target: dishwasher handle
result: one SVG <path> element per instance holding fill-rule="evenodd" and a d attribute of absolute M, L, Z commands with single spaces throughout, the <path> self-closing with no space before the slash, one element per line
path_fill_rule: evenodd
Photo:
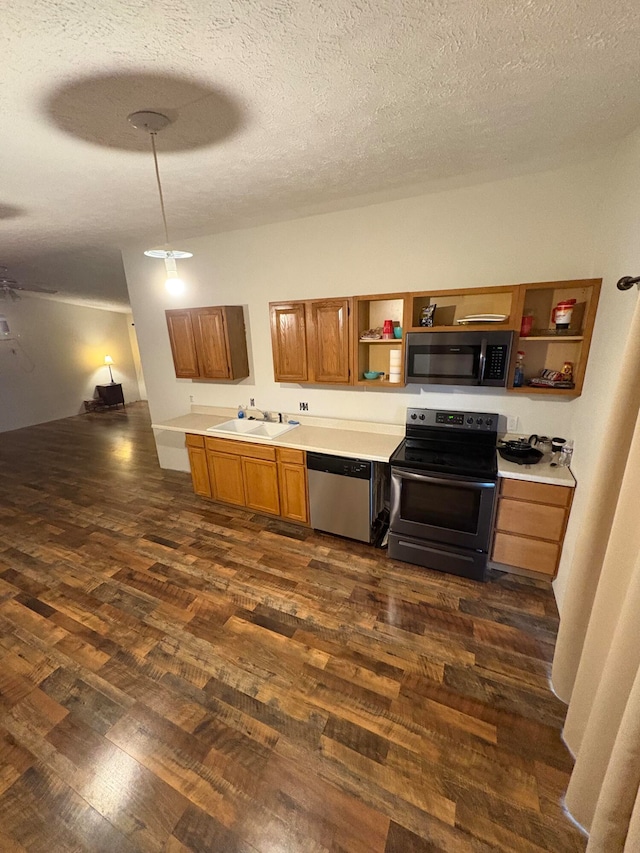
<path fill-rule="evenodd" d="M 372 462 L 368 460 L 355 459 L 351 458 L 313 452 L 307 452 L 307 469 L 359 479 L 368 480 L 372 477 Z"/>

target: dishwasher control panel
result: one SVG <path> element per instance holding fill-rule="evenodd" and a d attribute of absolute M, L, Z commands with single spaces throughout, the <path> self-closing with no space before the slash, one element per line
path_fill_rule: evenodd
<path fill-rule="evenodd" d="M 312 470 L 335 474 L 348 477 L 367 480 L 371 478 L 372 464 L 370 461 L 354 459 L 326 454 L 307 452 L 307 469 Z"/>

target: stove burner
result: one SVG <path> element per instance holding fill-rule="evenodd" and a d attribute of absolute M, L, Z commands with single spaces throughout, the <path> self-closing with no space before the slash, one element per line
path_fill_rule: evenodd
<path fill-rule="evenodd" d="M 497 475 L 496 445 L 498 416 L 493 414 L 460 412 L 452 413 L 429 410 L 410 409 L 407 414 L 406 436 L 389 460 L 393 465 L 455 476 L 466 476 L 477 479 L 495 479 Z"/>

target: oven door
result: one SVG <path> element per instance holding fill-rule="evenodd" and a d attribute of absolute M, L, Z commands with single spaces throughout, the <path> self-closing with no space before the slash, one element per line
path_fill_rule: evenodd
<path fill-rule="evenodd" d="M 390 529 L 392 533 L 473 550 L 485 552 L 489 550 L 497 493 L 495 481 L 484 481 L 452 476 L 443 477 L 426 472 L 391 466 L 391 508 Z"/>

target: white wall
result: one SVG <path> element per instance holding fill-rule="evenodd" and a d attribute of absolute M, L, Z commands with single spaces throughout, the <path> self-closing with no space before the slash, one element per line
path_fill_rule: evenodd
<path fill-rule="evenodd" d="M 606 426 L 609 415 L 614 386 L 625 370 L 622 355 L 639 291 L 619 292 L 614 285 L 624 275 L 640 276 L 640 130 L 627 138 L 611 157 L 611 168 L 596 238 L 596 266 L 604 280 L 583 394 L 574 404 L 573 434 L 576 442 L 572 469 L 579 480 L 566 537 L 560 569 L 553 587 L 561 607 L 576 539 L 580 531 L 598 453 L 606 450 Z"/>
<path fill-rule="evenodd" d="M 123 254 L 152 416 L 156 421 L 186 413 L 192 396 L 197 404 L 235 406 L 254 396 L 259 407 L 297 413 L 299 401 L 308 401 L 310 414 L 402 423 L 407 405 L 463 407 L 519 415 L 521 431 L 570 435 L 572 401 L 547 400 L 485 389 L 421 391 L 416 387 L 388 391 L 275 384 L 273 379 L 268 310 L 268 301 L 397 291 L 496 285 L 594 276 L 593 239 L 601 199 L 603 162 L 597 161 L 558 170 L 185 241 L 195 257 L 179 263 L 180 274 L 189 284 L 185 296 L 173 300 L 163 290 L 163 263 L 144 257 L 141 245 L 128 249 Z M 239 303 L 245 306 L 252 375 L 239 384 L 201 383 L 175 379 L 164 314 L 165 308 Z M 158 438 L 161 465 L 186 468 L 186 455 L 166 433 Z"/>
<path fill-rule="evenodd" d="M 135 329 L 135 325 L 132 314 L 127 314 L 127 322 L 129 334 L 129 339 L 134 366 L 138 388 L 140 400 L 147 400 L 147 394 L 137 336 Z"/>
<path fill-rule="evenodd" d="M 12 336 L 18 335 L 17 340 L 0 340 L 0 432 L 74 415 L 84 410 L 82 401 L 93 398 L 96 384 L 109 383 L 109 372 L 103 361 L 107 352 L 114 360 L 113 371 L 114 381 L 122 383 L 125 400 L 131 402 L 140 398 L 129 337 L 129 325 L 131 318 L 124 314 L 25 296 L 17 302 L 0 302 L 0 312 L 7 317 Z"/>

